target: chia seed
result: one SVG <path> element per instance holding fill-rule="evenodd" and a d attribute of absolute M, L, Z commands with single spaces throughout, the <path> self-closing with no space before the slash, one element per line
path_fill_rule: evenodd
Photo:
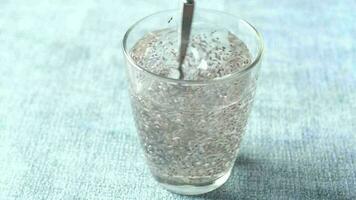
<path fill-rule="evenodd" d="M 130 91 L 135 119 L 140 140 L 143 147 L 148 164 L 153 175 L 160 182 L 176 185 L 199 185 L 216 180 L 231 170 L 237 155 L 241 138 L 245 131 L 250 105 L 252 101 L 255 88 L 255 81 L 248 72 L 240 78 L 226 82 L 220 82 L 210 85 L 186 85 L 174 84 L 146 76 L 140 72 L 136 72 Z M 183 64 L 184 80 L 204 80 L 221 78 L 235 72 L 242 70 L 251 63 L 251 55 L 246 45 L 234 34 L 226 30 L 207 30 L 201 29 L 191 36 L 191 43 L 188 48 L 187 56 Z M 178 68 L 178 34 L 175 30 L 165 29 L 148 33 L 138 41 L 131 50 L 131 56 L 136 63 L 140 63 L 142 68 L 161 76 L 175 79 L 179 79 Z"/>

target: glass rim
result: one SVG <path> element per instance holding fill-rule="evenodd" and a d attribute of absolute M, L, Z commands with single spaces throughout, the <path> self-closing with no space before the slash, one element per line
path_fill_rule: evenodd
<path fill-rule="evenodd" d="M 165 10 L 153 13 L 142 18 L 129 27 L 124 36 L 122 40 L 122 48 L 125 56 L 129 63 L 135 67 L 139 70 L 142 71 L 155 78 L 161 79 L 162 81 L 174 83 L 178 84 L 197 85 L 204 85 L 221 82 L 233 79 L 238 77 L 248 72 L 252 69 L 258 64 L 261 59 L 262 55 L 264 51 L 264 47 L 262 35 L 258 31 L 252 24 L 245 20 L 226 12 L 222 11 L 207 9 L 199 9 L 205 12 L 209 12 L 219 14 L 228 15 L 231 17 L 235 18 L 239 21 L 243 22 L 249 26 L 255 34 L 257 38 L 258 48 L 258 52 L 256 58 L 249 64 L 242 69 L 227 75 L 217 78 L 213 79 L 201 80 L 184 80 L 171 78 L 162 76 L 152 72 L 142 67 L 135 62 L 132 58 L 127 47 L 127 40 L 131 32 L 138 25 L 143 21 L 151 17 L 159 14 L 177 11 L 177 9 L 168 9 L 170 10 Z"/>

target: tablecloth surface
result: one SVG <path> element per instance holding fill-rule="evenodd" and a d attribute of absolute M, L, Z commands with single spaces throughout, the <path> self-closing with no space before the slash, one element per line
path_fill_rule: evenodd
<path fill-rule="evenodd" d="M 126 29 L 142 16 L 161 10 L 178 7 L 177 1 L 139 0 L 135 1 L 113 0 L 10 0 L 0 0 L 0 199 L 6 200 L 19 199 L 112 199 L 135 200 L 244 199 L 356 199 L 356 24 L 356 0 L 293 0 L 289 1 L 267 0 L 262 1 L 202 0 L 198 2 L 200 7 L 212 8 L 239 15 L 253 23 L 263 33 L 266 48 L 255 101 L 245 136 L 231 177 L 224 186 L 213 192 L 197 197 L 180 196 L 163 190 L 150 176 L 136 134 L 127 92 L 121 48 L 121 39 Z"/>

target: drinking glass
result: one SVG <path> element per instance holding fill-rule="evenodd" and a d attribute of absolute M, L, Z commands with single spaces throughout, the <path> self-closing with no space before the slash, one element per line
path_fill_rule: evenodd
<path fill-rule="evenodd" d="M 123 40 L 123 50 L 125 58 L 131 104 L 138 134 L 151 173 L 161 186 L 175 193 L 190 195 L 202 194 L 213 190 L 224 184 L 229 177 L 238 153 L 240 142 L 244 134 L 255 92 L 257 79 L 263 51 L 263 44 L 261 36 L 255 28 L 246 21 L 224 12 L 209 10 L 200 10 L 195 13 L 193 26 L 217 26 L 227 29 L 245 43 L 249 50 L 252 57 L 251 63 L 242 69 L 217 79 L 201 80 L 183 80 L 167 78 L 151 72 L 136 63 L 132 57 L 130 51 L 137 41 L 146 34 L 157 30 L 168 29 L 178 29 L 180 16 L 178 10 L 169 10 L 156 13 L 141 19 L 128 29 Z"/>

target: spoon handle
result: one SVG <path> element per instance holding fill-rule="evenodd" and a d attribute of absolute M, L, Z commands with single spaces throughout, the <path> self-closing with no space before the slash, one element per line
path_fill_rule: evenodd
<path fill-rule="evenodd" d="M 179 79 L 184 79 L 183 68 L 182 70 L 182 65 L 184 61 L 189 43 L 189 41 L 194 12 L 194 8 L 195 4 L 194 0 L 184 0 L 183 3 L 183 10 L 182 15 L 181 30 L 179 56 L 179 69 L 180 75 Z"/>

